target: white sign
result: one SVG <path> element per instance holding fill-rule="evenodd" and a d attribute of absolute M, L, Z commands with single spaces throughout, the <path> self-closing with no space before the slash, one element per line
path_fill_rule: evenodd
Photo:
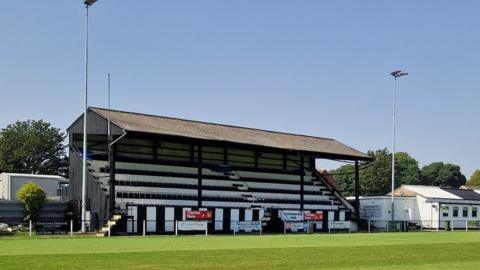
<path fill-rule="evenodd" d="M 178 221 L 177 225 L 177 229 L 183 231 L 203 231 L 207 230 L 207 222 L 201 221 Z"/>
<path fill-rule="evenodd" d="M 382 214 L 382 208 L 380 205 L 374 204 L 369 204 L 365 203 L 362 207 L 361 216 L 364 218 L 381 218 Z"/>
<path fill-rule="evenodd" d="M 304 219 L 304 217 L 303 212 L 299 211 L 291 210 L 280 210 L 279 213 L 281 217 L 284 221 L 303 221 Z"/>
<path fill-rule="evenodd" d="M 289 223 L 285 223 L 285 227 L 293 232 L 302 231 L 306 231 L 307 229 L 308 223 L 300 222 L 291 222 Z"/>
<path fill-rule="evenodd" d="M 350 229 L 350 221 L 329 221 L 328 226 L 329 224 L 329 229 Z"/>
<path fill-rule="evenodd" d="M 239 231 L 251 232 L 252 231 L 261 231 L 262 226 L 260 221 L 238 221 L 234 223 L 234 231 L 238 232 Z"/>

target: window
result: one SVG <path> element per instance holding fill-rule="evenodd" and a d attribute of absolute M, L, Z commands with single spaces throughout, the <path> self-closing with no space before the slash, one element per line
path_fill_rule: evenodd
<path fill-rule="evenodd" d="M 468 207 L 463 207 L 462 216 L 463 217 L 468 217 Z"/>
<path fill-rule="evenodd" d="M 459 209 L 458 207 L 453 207 L 453 217 L 458 217 L 458 213 Z"/>
<path fill-rule="evenodd" d="M 443 207 L 442 208 L 442 213 L 443 217 L 447 217 L 449 216 L 449 212 L 450 208 L 449 206 L 445 206 Z"/>
<path fill-rule="evenodd" d="M 472 207 L 472 217 L 477 217 L 477 207 Z"/>

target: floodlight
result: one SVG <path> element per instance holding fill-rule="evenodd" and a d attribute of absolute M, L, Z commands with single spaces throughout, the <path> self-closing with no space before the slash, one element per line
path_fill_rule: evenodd
<path fill-rule="evenodd" d="M 84 3 L 85 5 L 90 6 L 94 4 L 97 0 L 85 0 Z"/>

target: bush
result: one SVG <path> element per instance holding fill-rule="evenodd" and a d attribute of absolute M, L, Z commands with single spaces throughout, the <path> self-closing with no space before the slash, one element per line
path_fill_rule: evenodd
<path fill-rule="evenodd" d="M 17 198 L 24 203 L 25 212 L 24 212 L 25 220 L 31 219 L 33 223 L 37 220 L 40 209 L 46 199 L 46 195 L 42 188 L 37 184 L 31 181 L 25 184 L 21 187 L 17 193 Z"/>

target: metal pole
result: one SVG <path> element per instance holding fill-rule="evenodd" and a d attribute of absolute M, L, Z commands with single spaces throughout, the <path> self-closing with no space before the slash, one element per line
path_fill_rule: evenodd
<path fill-rule="evenodd" d="M 354 204 L 355 210 L 355 214 L 356 216 L 357 222 L 358 224 L 360 219 L 359 208 L 360 204 L 359 199 L 360 193 L 359 166 L 359 161 L 357 160 L 355 160 L 355 201 L 355 206 Z"/>
<path fill-rule="evenodd" d="M 86 10 L 85 25 L 85 88 L 84 101 L 83 134 L 83 143 L 82 166 L 82 195 L 81 212 L 82 218 L 81 227 L 81 231 L 83 234 L 86 230 L 86 226 L 85 222 L 86 218 L 86 180 L 87 176 L 86 175 L 87 171 L 86 166 L 87 144 L 87 121 L 88 99 L 88 14 L 89 6 L 85 5 Z"/>
<path fill-rule="evenodd" d="M 108 94 L 107 92 L 108 98 L 108 109 L 110 110 L 111 108 L 110 90 L 111 88 L 110 77 L 110 73 L 108 73 Z M 110 120 L 110 111 L 108 113 L 108 119 L 107 133 L 109 137 L 111 133 Z"/>
<path fill-rule="evenodd" d="M 70 222 L 70 235 L 73 236 L 73 219 L 71 219 Z"/>
<path fill-rule="evenodd" d="M 29 237 L 32 237 L 32 222 L 30 218 L 29 223 Z"/>
<path fill-rule="evenodd" d="M 391 219 L 393 222 L 394 218 L 394 195 L 395 175 L 395 148 L 396 120 L 396 104 L 397 82 L 397 78 L 395 75 L 394 80 L 394 91 L 393 112 L 393 125 L 392 146 L 392 157 L 391 186 Z"/>
<path fill-rule="evenodd" d="M 146 222 L 147 221 L 143 220 L 143 237 L 145 237 L 146 233 Z"/>

